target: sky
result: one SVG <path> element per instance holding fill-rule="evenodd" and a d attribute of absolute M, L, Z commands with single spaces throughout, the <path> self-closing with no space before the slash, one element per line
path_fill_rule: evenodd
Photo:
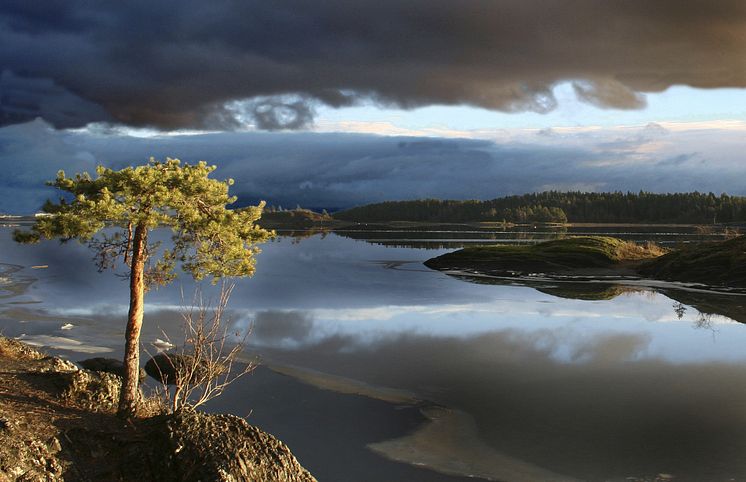
<path fill-rule="evenodd" d="M 335 210 L 375 201 L 421 198 L 483 199 L 546 190 L 682 192 L 694 190 L 746 195 L 746 3 L 739 0 L 377 0 L 175 1 L 87 2 L 80 0 L 37 2 L 5 0 L 0 9 L 0 212 L 31 213 L 55 193 L 43 185 L 61 168 L 70 173 L 94 169 L 97 164 L 118 167 L 141 164 L 149 158 L 176 157 L 189 162 L 204 160 L 217 165 L 216 177 L 237 179 L 233 190 L 242 205 L 267 200 L 270 204 Z"/>

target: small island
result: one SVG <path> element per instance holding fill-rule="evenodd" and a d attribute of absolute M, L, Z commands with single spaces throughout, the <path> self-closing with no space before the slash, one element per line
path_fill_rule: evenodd
<path fill-rule="evenodd" d="M 554 240 L 531 245 L 508 245 L 469 247 L 427 260 L 424 264 L 432 269 L 443 271 L 458 271 L 499 276 L 523 276 L 538 273 L 551 276 L 615 276 L 622 277 L 633 276 L 660 280 L 703 284 L 724 287 L 746 287 L 746 236 L 741 236 L 721 242 L 698 243 L 668 250 L 651 243 L 642 245 L 611 237 L 577 237 Z"/>

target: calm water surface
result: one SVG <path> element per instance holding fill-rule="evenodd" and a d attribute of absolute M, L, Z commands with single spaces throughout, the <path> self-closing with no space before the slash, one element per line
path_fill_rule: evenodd
<path fill-rule="evenodd" d="M 263 359 L 263 368 L 236 384 L 209 409 L 235 412 L 282 438 L 319 480 L 364 481 L 462 480 L 463 475 L 505 481 L 566 480 L 737 480 L 746 479 L 746 334 L 742 320 L 746 298 L 740 294 L 718 295 L 675 287 L 614 286 L 538 279 L 532 282 L 459 278 L 426 269 L 421 262 L 459 246 L 490 239 L 529 242 L 555 234 L 534 229 L 517 233 L 440 232 L 352 232 L 304 238 L 283 237 L 264 246 L 255 278 L 239 281 L 231 299 L 231 323 L 242 330 L 252 326 L 251 350 Z M 48 242 L 35 246 L 18 246 L 10 241 L 10 228 L 0 228 L 0 329 L 7 335 L 20 337 L 76 360 L 92 356 L 119 356 L 127 304 L 127 283 L 109 272 L 98 273 L 85 246 Z M 148 295 L 143 347 L 155 353 L 151 342 L 167 333 L 177 339 L 181 291 L 190 297 L 195 284 L 185 279 Z M 659 229 L 633 232 L 624 228 L 630 239 L 673 243 L 697 240 L 693 232 Z"/>

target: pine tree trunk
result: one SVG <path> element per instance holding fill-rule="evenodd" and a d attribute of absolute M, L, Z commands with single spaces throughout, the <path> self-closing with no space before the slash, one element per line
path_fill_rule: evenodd
<path fill-rule="evenodd" d="M 130 280 L 130 303 L 127 322 L 124 361 L 124 376 L 120 398 L 118 412 L 119 417 L 127 418 L 135 415 L 139 401 L 139 341 L 144 311 L 144 278 L 145 256 L 145 245 L 147 237 L 147 231 L 145 226 L 137 225 L 134 232 L 133 239 Z"/>

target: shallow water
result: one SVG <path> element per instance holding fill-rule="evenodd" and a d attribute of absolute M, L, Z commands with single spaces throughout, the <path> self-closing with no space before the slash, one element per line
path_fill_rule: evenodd
<path fill-rule="evenodd" d="M 652 288 L 633 283 L 623 286 L 567 280 L 487 280 L 452 276 L 427 269 L 420 263 L 455 246 L 489 238 L 528 242 L 554 236 L 556 232 L 460 232 L 451 234 L 442 232 L 366 233 L 288 238 L 265 244 L 254 279 L 239 281 L 231 299 L 231 321 L 236 328 L 252 327 L 251 350 L 263 358 L 266 369 L 242 380 L 209 408 L 243 415 L 288 442 L 303 464 L 323 480 L 456 480 L 435 472 L 500 480 L 649 480 L 668 473 L 678 480 L 746 479 L 746 331 L 741 323 L 746 296 L 697 290 L 696 296 L 670 284 Z M 119 357 L 127 301 L 127 283 L 108 272 L 97 273 L 87 248 L 72 243 L 17 246 L 9 240 L 10 229 L 0 229 L 0 263 L 24 267 L 0 273 L 0 327 L 4 334 L 40 343 L 75 360 L 106 353 Z M 177 338 L 181 290 L 189 297 L 195 284 L 182 279 L 168 288 L 147 294 L 144 348 L 165 332 Z M 695 234 L 674 229 L 639 232 L 626 228 L 614 231 L 636 240 L 654 239 L 674 243 L 697 239 Z"/>

